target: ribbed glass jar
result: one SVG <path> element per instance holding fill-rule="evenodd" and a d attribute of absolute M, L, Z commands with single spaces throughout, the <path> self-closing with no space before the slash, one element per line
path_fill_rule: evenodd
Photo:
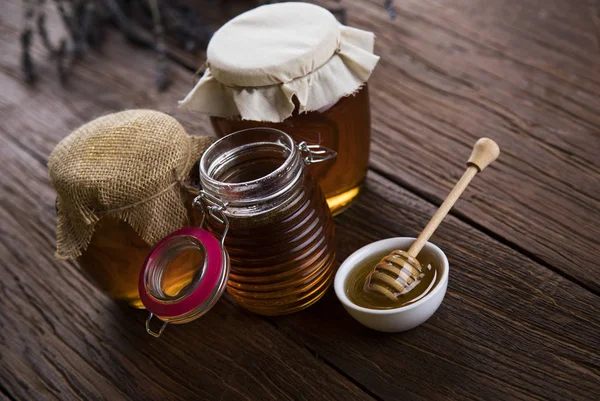
<path fill-rule="evenodd" d="M 200 163 L 200 180 L 204 192 L 226 204 L 224 213 L 230 225 L 224 243 L 230 259 L 230 270 L 227 290 L 240 305 L 256 313 L 267 315 L 279 315 L 291 313 L 307 307 L 316 302 L 325 292 L 331 283 L 335 272 L 335 255 L 334 224 L 325 199 L 319 187 L 306 169 L 306 160 L 290 136 L 279 130 L 266 128 L 254 128 L 237 132 L 220 139 L 207 150 Z M 208 229 L 220 240 L 224 226 L 208 213 L 206 219 Z"/>

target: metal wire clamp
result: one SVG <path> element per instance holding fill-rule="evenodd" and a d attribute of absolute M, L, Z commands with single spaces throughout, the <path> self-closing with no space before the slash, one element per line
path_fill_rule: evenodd
<path fill-rule="evenodd" d="M 332 159 L 337 157 L 337 152 L 327 148 L 320 145 L 308 145 L 305 141 L 298 143 L 297 147 L 298 149 L 304 157 L 303 159 L 304 163 L 308 165 L 313 164 L 324 162 Z M 306 154 L 306 156 L 303 155 Z"/>

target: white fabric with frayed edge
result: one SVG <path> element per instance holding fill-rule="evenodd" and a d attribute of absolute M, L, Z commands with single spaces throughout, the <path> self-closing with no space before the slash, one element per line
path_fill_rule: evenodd
<path fill-rule="evenodd" d="M 379 59 L 373 52 L 374 33 L 340 25 L 330 12 L 321 7 L 305 3 L 280 3 L 258 7 L 235 18 L 223 26 L 212 38 L 207 51 L 207 69 L 190 93 L 179 103 L 181 108 L 221 117 L 239 116 L 245 120 L 280 122 L 290 116 L 296 107 L 293 98 L 297 101 L 300 112 L 317 110 L 333 103 L 342 97 L 355 93 L 369 78 Z"/>

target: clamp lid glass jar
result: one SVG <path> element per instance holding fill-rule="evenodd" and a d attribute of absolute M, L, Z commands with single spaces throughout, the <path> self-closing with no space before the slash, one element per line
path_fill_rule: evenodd
<path fill-rule="evenodd" d="M 203 228 L 189 228 L 177 231 L 164 239 L 152 250 L 140 275 L 139 288 L 141 298 L 150 313 L 158 317 L 166 323 L 184 323 L 200 316 L 211 308 L 226 289 L 240 305 L 254 312 L 265 315 L 280 315 L 294 312 L 310 306 L 322 296 L 331 283 L 335 270 L 334 224 L 323 194 L 306 169 L 306 165 L 327 161 L 335 157 L 335 153 L 319 146 L 295 143 L 289 135 L 275 129 L 259 128 L 241 131 L 222 138 L 207 149 L 200 162 L 200 179 L 203 189 L 193 204 L 203 214 Z M 179 266 L 181 258 L 189 259 L 186 285 L 175 288 L 168 286 L 171 279 L 169 267 L 175 260 Z M 149 334 L 160 335 L 151 330 L 147 327 Z"/>
<path fill-rule="evenodd" d="M 370 136 L 370 110 L 367 82 L 379 59 L 374 53 L 374 33 L 341 25 L 329 11 L 314 4 L 287 2 L 262 6 L 235 17 L 214 34 L 207 48 L 207 67 L 202 77 L 188 95 L 180 102 L 182 108 L 211 115 L 212 125 L 219 137 L 245 128 L 266 126 L 283 130 L 299 142 L 304 141 L 321 144 L 337 151 L 338 157 L 333 163 L 308 168 L 321 187 L 334 215 L 344 210 L 357 195 L 368 168 Z"/>

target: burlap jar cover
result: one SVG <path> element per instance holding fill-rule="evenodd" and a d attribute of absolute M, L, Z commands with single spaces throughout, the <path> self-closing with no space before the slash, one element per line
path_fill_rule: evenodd
<path fill-rule="evenodd" d="M 183 127 L 171 116 L 153 110 L 127 110 L 98 118 L 80 127 L 60 142 L 51 154 L 49 161 L 49 173 L 51 182 L 57 193 L 57 208 L 58 220 L 56 257 L 61 258 L 75 258 L 81 255 L 90 242 L 97 222 L 103 217 L 110 217 L 127 222 L 148 245 L 153 245 L 165 236 L 185 225 L 188 217 L 182 193 L 193 190 L 187 181 L 192 168 L 212 141 L 210 137 L 188 136 Z"/>

